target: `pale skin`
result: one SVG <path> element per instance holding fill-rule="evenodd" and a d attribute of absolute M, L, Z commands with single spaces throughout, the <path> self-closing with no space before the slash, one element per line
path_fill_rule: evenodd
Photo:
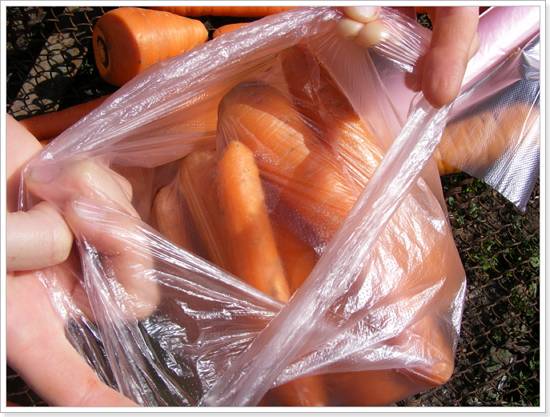
<path fill-rule="evenodd" d="M 12 118 L 8 115 L 7 126 L 7 209 L 7 347 L 8 363 L 48 404 L 67 406 L 136 406 L 133 402 L 101 382 L 95 373 L 69 343 L 65 336 L 63 320 L 53 308 L 46 289 L 33 271 L 57 265 L 56 273 L 62 286 L 77 302 L 83 311 L 87 311 L 85 294 L 70 272 L 72 259 L 68 259 L 74 242 L 71 229 L 55 206 L 45 201 L 40 202 L 27 212 L 17 211 L 17 202 L 21 169 L 42 147 L 35 138 Z M 434 106 L 439 107 L 451 102 L 458 94 L 467 63 L 478 47 L 477 29 L 478 7 L 439 7 L 431 11 L 434 28 L 431 47 L 418 73 L 413 88 L 422 92 Z M 355 39 L 357 43 L 369 47 L 378 36 L 376 22 L 378 7 L 348 7 L 343 9 L 346 16 L 339 24 L 339 30 L 345 36 Z M 133 216 L 132 208 L 128 207 L 128 196 L 132 194 L 130 185 L 113 173 L 100 172 L 95 178 L 100 189 L 107 189 L 113 201 L 117 202 Z M 158 299 L 150 284 L 137 281 L 128 273 L 128 285 L 138 295 L 141 291 L 154 296 L 145 309 L 136 310 L 138 315 L 146 315 Z M 97 236 L 95 243 L 99 246 L 117 246 L 120 242 L 103 240 L 113 238 Z M 76 219 L 71 223 L 86 233 L 89 225 Z M 122 266 L 131 255 L 122 252 L 115 259 Z M 96 171 L 88 166 L 81 169 L 88 175 Z M 69 179 L 79 172 L 78 166 L 69 172 Z"/>
<path fill-rule="evenodd" d="M 19 373 L 31 388 L 49 404 L 68 406 L 136 406 L 133 402 L 101 382 L 95 373 L 69 343 L 65 336 L 63 320 L 51 305 L 48 293 L 33 270 L 37 270 L 58 264 L 56 273 L 63 288 L 77 300 L 86 300 L 82 290 L 70 272 L 70 255 L 73 239 L 70 229 L 53 205 L 46 202 L 40 203 L 27 212 L 16 212 L 20 175 L 20 170 L 41 148 L 39 142 L 9 115 L 7 125 L 7 176 L 8 180 L 7 197 L 8 216 L 7 221 L 7 354 L 8 364 Z"/>
<path fill-rule="evenodd" d="M 433 33 L 430 48 L 420 65 L 411 86 L 414 90 L 423 92 L 425 97 L 433 106 L 438 107 L 448 104 L 458 96 L 466 68 L 468 62 L 478 49 L 479 43 L 477 32 L 479 17 L 479 7 L 435 7 L 426 8 L 433 23 Z M 370 47 L 379 39 L 381 27 L 377 22 L 379 8 L 367 6 L 343 7 L 346 18 L 339 22 L 339 31 L 343 36 L 351 38 L 361 46 Z M 414 16 L 415 12 L 414 8 L 401 8 L 402 12 Z"/>

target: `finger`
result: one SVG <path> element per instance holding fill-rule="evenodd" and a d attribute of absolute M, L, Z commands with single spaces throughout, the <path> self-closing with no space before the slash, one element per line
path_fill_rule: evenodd
<path fill-rule="evenodd" d="M 113 171 L 102 165 L 93 161 L 76 161 L 61 167 L 39 166 L 31 169 L 27 182 L 30 190 L 46 200 L 53 202 L 63 210 L 63 215 L 73 231 L 79 238 L 91 245 L 103 256 L 102 261 L 107 279 L 112 278 L 109 282 L 113 287 L 119 283 L 123 286 L 112 294 L 126 298 L 118 300 L 123 303 L 127 313 L 141 319 L 151 314 L 159 303 L 160 295 L 157 283 L 150 277 L 154 263 L 140 227 L 141 221 L 137 213 L 120 184 L 117 175 L 113 175 Z M 44 180 L 49 186 L 45 187 Z"/>
<path fill-rule="evenodd" d="M 365 48 L 369 48 L 377 44 L 378 44 L 389 36 L 387 29 L 382 21 L 378 20 L 365 24 L 356 37 L 355 42 L 360 46 Z"/>
<path fill-rule="evenodd" d="M 7 190 L 7 207 L 8 211 L 16 211 L 20 182 L 21 170 L 29 161 L 34 156 L 39 153 L 42 147 L 36 138 L 10 115 L 7 115 L 7 132 L 6 151 L 9 156 L 6 160 Z"/>
<path fill-rule="evenodd" d="M 11 213 L 7 213 L 7 271 L 21 271 L 38 269 L 58 264 L 66 260 L 70 253 L 73 241 L 71 231 L 57 210 L 47 202 L 41 202 L 28 211 Z"/>
<path fill-rule="evenodd" d="M 128 201 L 132 201 L 133 195 L 133 188 L 129 180 L 122 175 L 113 170 L 109 170 L 110 173 L 117 182 L 123 192 L 125 196 Z"/>
<path fill-rule="evenodd" d="M 157 283 L 154 278 L 154 263 L 140 228 L 140 219 L 103 206 L 99 206 L 82 201 L 75 201 L 66 213 L 67 220 L 82 237 L 104 255 L 102 261 L 107 280 L 113 291 L 113 296 L 117 297 L 116 302 L 123 307 L 128 316 L 134 316 L 139 319 L 150 315 L 156 308 L 160 301 L 160 293 Z M 121 289 L 118 284 L 122 285 Z"/>
<path fill-rule="evenodd" d="M 347 18 L 342 18 L 338 23 L 337 29 L 340 36 L 346 39 L 352 39 L 356 38 L 359 33 L 364 26 L 364 24 L 355 20 Z"/>
<path fill-rule="evenodd" d="M 361 23 L 367 23 L 375 20 L 378 16 L 380 8 L 376 6 L 354 6 L 352 7 L 343 7 L 342 9 L 344 13 L 348 18 Z"/>
<path fill-rule="evenodd" d="M 35 166 L 31 166 L 26 180 L 29 190 L 43 199 L 51 202 L 64 211 L 71 202 L 80 198 L 90 199 L 126 212 L 130 215 L 137 217 L 137 213 L 131 203 L 129 198 L 131 194 L 127 189 L 127 180 L 98 162 L 91 160 L 84 160 L 80 161 L 71 161 L 65 164 L 46 164 L 40 163 Z"/>
<path fill-rule="evenodd" d="M 74 349 L 65 337 L 63 322 L 51 305 L 47 291 L 34 273 L 21 273 L 16 276 L 7 276 L 7 303 L 6 307 L 7 325 L 7 334 L 6 343 L 8 363 L 42 399 L 51 405 L 62 406 L 136 406 L 136 404 L 103 383 L 85 361 Z"/>
<path fill-rule="evenodd" d="M 480 43 L 479 36 L 476 30 L 474 37 L 474 38 L 470 46 L 470 48 L 468 54 L 468 61 L 476 54 L 479 49 Z"/>
<path fill-rule="evenodd" d="M 436 107 L 440 107 L 451 102 L 458 95 L 469 58 L 472 44 L 475 40 L 478 22 L 478 7 L 441 7 L 436 10 L 434 28 L 430 50 L 426 57 L 424 71 L 422 78 L 422 91 L 429 102 Z"/>

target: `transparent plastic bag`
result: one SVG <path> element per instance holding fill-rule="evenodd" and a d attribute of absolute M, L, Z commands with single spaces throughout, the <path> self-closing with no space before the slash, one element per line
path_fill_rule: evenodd
<path fill-rule="evenodd" d="M 434 155 L 441 175 L 463 171 L 484 181 L 498 191 L 521 210 L 525 209 L 539 173 L 540 146 L 539 75 L 539 51 L 538 34 L 540 21 L 539 8 L 535 6 L 502 6 L 489 8 L 480 18 L 478 33 L 480 42 L 479 49 L 470 62 L 465 78 L 465 84 L 475 85 L 475 93 L 462 95 L 455 103 L 450 113 L 448 125 L 443 135 L 440 146 Z M 416 93 L 407 88 L 406 78 L 409 73 L 414 73 L 416 62 L 428 45 L 429 31 L 415 37 L 406 36 L 406 24 L 395 25 L 388 21 L 386 25 L 387 38 L 394 41 L 380 44 L 374 48 L 386 53 L 407 49 L 405 57 L 393 52 L 390 61 L 374 56 L 374 62 L 400 117 L 404 120 L 411 108 Z"/>
<path fill-rule="evenodd" d="M 529 61 L 530 54 L 538 55 L 538 35 L 526 45 L 512 54 L 489 75 L 476 84 L 476 91 L 482 99 L 465 107 L 460 113 L 455 113 L 444 132 L 441 143 L 435 155 L 440 173 L 452 173 L 461 170 L 483 180 L 497 190 L 520 209 L 525 210 L 539 173 L 540 147 L 540 114 L 539 107 L 540 87 L 537 68 Z M 455 105 L 461 106 L 460 99 Z"/>
<path fill-rule="evenodd" d="M 72 272 L 79 278 L 90 305 L 78 305 L 55 281 L 70 278 L 59 267 L 41 272 L 41 278 L 51 291 L 53 302 L 70 324 L 68 336 L 104 380 L 141 405 L 362 405 L 389 404 L 414 393 L 443 383 L 451 376 L 465 292 L 465 277 L 442 202 L 441 188 L 432 156 L 446 122 L 449 108 L 434 110 L 421 97 L 403 128 L 368 51 L 335 36 L 334 26 L 341 14 L 332 8 L 306 8 L 268 17 L 153 67 L 128 83 L 98 108 L 53 141 L 25 170 L 20 207 L 29 207 L 37 196 L 58 206 L 77 238 L 81 268 Z M 117 171 L 130 176 L 143 187 L 134 190 Z M 388 10 L 381 19 L 406 19 Z"/>

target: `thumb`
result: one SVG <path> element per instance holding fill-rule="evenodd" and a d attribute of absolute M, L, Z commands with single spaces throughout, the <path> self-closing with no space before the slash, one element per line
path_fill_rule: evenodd
<path fill-rule="evenodd" d="M 37 269 L 55 265 L 67 259 L 71 250 L 73 239 L 71 231 L 57 210 L 50 204 L 46 202 L 41 202 L 26 212 L 21 211 L 7 214 L 7 271 L 20 271 Z"/>

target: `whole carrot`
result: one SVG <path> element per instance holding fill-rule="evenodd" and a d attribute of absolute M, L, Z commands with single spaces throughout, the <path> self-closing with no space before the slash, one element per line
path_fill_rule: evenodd
<path fill-rule="evenodd" d="M 241 23 L 238 23 L 228 24 L 220 27 L 215 30 L 213 34 L 213 39 L 215 39 L 222 35 L 236 30 L 247 25 L 246 21 Z"/>
<path fill-rule="evenodd" d="M 359 117 L 343 93 L 327 71 L 315 58 L 308 49 L 302 46 L 297 46 L 288 49 L 281 53 L 281 62 L 287 83 L 295 105 L 301 113 L 306 115 L 313 125 L 322 132 L 317 137 L 332 150 L 333 157 L 342 160 L 346 169 L 354 181 L 364 185 L 373 175 L 382 158 L 382 153 L 375 136 L 367 127 Z M 316 81 L 317 85 L 313 85 L 311 79 L 303 74 L 318 74 Z"/>
<path fill-rule="evenodd" d="M 459 172 L 464 169 L 473 174 L 483 172 L 511 147 L 520 141 L 522 133 L 529 131 L 530 127 L 537 120 L 538 110 L 523 102 L 514 102 L 498 110 L 492 109 L 484 110 L 449 123 L 444 130 L 441 142 L 434 154 L 438 167 L 440 175 L 445 175 Z"/>
<path fill-rule="evenodd" d="M 218 192 L 222 209 L 224 222 L 227 232 L 227 240 L 231 249 L 231 271 L 249 284 L 280 301 L 288 301 L 290 294 L 283 267 L 278 251 L 268 213 L 258 169 L 255 162 L 253 153 L 242 143 L 235 141 L 231 141 L 226 148 L 218 166 Z"/>
<path fill-rule="evenodd" d="M 217 198 L 215 185 L 216 175 L 216 152 L 209 150 L 199 150 L 191 153 L 181 161 L 178 176 L 179 191 L 186 202 L 193 225 L 197 232 L 199 242 L 198 252 L 222 268 L 229 270 L 229 261 L 226 246 L 225 226 L 222 222 L 222 215 Z"/>
<path fill-rule="evenodd" d="M 200 21 L 191 19 L 161 11 L 128 7 L 122 7 L 105 13 L 98 21 L 93 30 L 93 46 L 96 65 L 102 78 L 113 85 L 121 86 L 139 73 L 154 64 L 185 52 L 208 40 L 208 31 Z"/>
<path fill-rule="evenodd" d="M 192 241 L 192 236 L 189 223 L 188 209 L 185 203 L 178 194 L 178 189 L 177 184 L 173 183 L 160 189 L 155 197 L 151 213 L 151 225 L 154 227 L 169 240 L 173 243 L 191 252 L 195 250 Z"/>
<path fill-rule="evenodd" d="M 107 95 L 58 111 L 51 112 L 21 120 L 20 123 L 36 137 L 39 141 L 49 141 L 57 136 L 103 103 L 109 96 Z"/>
<path fill-rule="evenodd" d="M 173 13 L 182 16 L 198 17 L 201 16 L 216 16 L 239 17 L 261 17 L 282 12 L 293 8 L 291 7 L 259 6 L 163 6 L 161 7 L 153 7 L 153 9 L 165 11 Z"/>
<path fill-rule="evenodd" d="M 362 406 L 382 406 L 391 404 L 417 393 L 443 384 L 449 380 L 454 368 L 454 359 L 451 347 L 434 315 L 427 315 L 411 328 L 406 330 L 400 339 L 395 341 L 393 345 L 403 341 L 401 350 L 422 353 L 424 357 L 428 357 L 433 361 L 433 365 L 427 368 L 405 369 L 395 369 L 339 373 L 326 375 L 324 380 L 330 391 L 337 400 L 337 405 Z M 422 346 L 418 345 L 417 339 L 422 339 Z"/>
<path fill-rule="evenodd" d="M 218 165 L 218 191 L 231 254 L 231 271 L 254 287 L 279 300 L 285 302 L 290 299 L 290 291 L 268 213 L 259 172 L 252 151 L 240 142 L 230 141 L 226 147 Z M 305 377 L 280 386 L 270 391 L 266 397 L 268 403 L 284 405 L 302 405 L 313 406 L 326 404 L 326 394 L 319 377 Z"/>
<path fill-rule="evenodd" d="M 260 82 L 238 84 L 220 102 L 218 121 L 219 140 L 226 141 L 237 139 L 253 151 L 263 178 L 280 187 L 286 184 L 292 177 L 296 169 L 310 153 L 309 146 L 313 144 L 316 140 L 313 133 L 307 126 L 303 117 L 294 107 L 291 101 L 275 88 Z"/>
<path fill-rule="evenodd" d="M 313 269 L 318 259 L 318 256 L 311 246 L 302 240 L 285 225 L 280 222 L 274 222 L 274 233 L 280 255 L 283 263 L 291 294 L 293 294 L 303 283 L 307 278 Z"/>

